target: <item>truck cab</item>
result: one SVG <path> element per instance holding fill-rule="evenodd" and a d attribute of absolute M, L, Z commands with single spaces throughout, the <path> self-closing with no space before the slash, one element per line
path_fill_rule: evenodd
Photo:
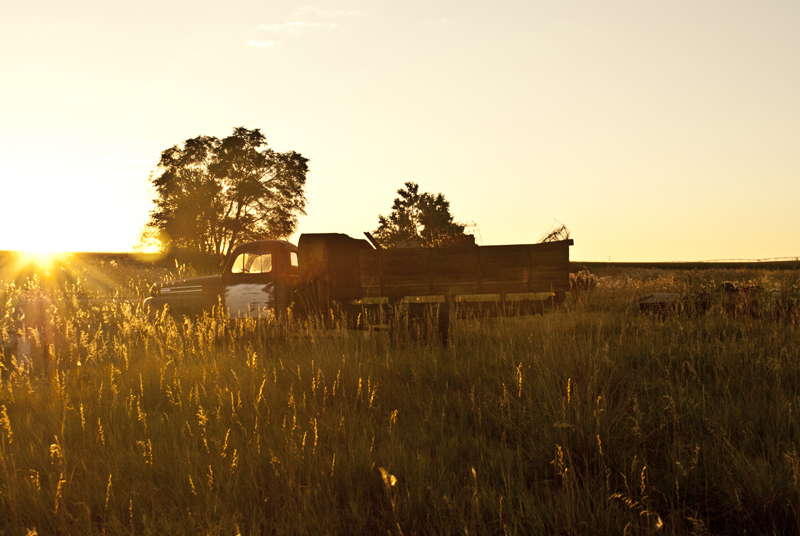
<path fill-rule="evenodd" d="M 157 282 L 151 289 L 151 295 L 145 301 L 145 307 L 152 312 L 156 312 L 168 306 L 171 311 L 178 314 L 196 314 L 221 304 L 232 317 L 274 317 L 277 311 L 285 311 L 290 304 L 299 274 L 297 246 L 283 240 L 263 240 L 241 244 L 229 256 L 221 275 Z"/>

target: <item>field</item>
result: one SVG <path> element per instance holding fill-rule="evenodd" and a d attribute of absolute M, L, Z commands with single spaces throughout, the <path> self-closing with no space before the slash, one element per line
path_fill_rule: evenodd
<path fill-rule="evenodd" d="M 404 339 L 397 334 L 318 330 L 313 323 L 261 324 L 212 315 L 194 321 L 148 320 L 138 306 L 149 281 L 193 272 L 181 265 L 150 265 L 122 257 L 95 256 L 39 265 L 3 257 L 0 320 L 5 342 L 18 332 L 31 350 L 17 361 L 7 348 L 0 388 L 0 534 L 697 534 L 796 534 L 800 532 L 800 372 L 799 271 L 731 268 L 654 269 L 606 266 L 596 269 L 594 290 L 570 296 L 560 310 L 529 318 L 465 318 L 455 322 L 449 347 Z M 702 309 L 691 305 L 661 314 L 641 314 L 636 297 L 659 290 L 705 296 Z M 724 299 L 715 291 L 724 280 L 762 287 L 760 299 L 743 303 Z"/>

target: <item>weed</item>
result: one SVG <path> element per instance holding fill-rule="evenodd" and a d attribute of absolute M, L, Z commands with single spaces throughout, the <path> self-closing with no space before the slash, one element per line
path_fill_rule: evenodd
<path fill-rule="evenodd" d="M 795 274 L 633 271 L 606 276 L 581 275 L 579 291 L 591 296 L 591 307 L 570 307 L 540 316 L 513 318 L 474 318 L 454 321 L 450 346 L 417 342 L 403 333 L 355 332 L 293 318 L 283 323 L 231 319 L 217 310 L 196 319 L 148 318 L 135 299 L 119 299 L 147 279 L 117 259 L 117 266 L 86 269 L 96 276 L 56 287 L 46 280 L 6 283 L 0 299 L 3 332 L 29 344 L 28 365 L 11 345 L 0 385 L 0 526 L 9 533 L 346 534 L 533 534 L 793 534 L 800 530 L 800 420 L 800 357 Z M 776 314 L 733 314 L 724 306 L 709 306 L 702 314 L 640 315 L 628 307 L 637 294 L 657 291 L 689 293 L 731 280 L 773 291 Z M 35 320 L 22 314 L 27 304 L 53 292 L 59 298 Z M 127 271 L 131 280 L 101 291 L 99 283 Z M 115 299 L 90 301 L 78 296 L 101 294 Z"/>

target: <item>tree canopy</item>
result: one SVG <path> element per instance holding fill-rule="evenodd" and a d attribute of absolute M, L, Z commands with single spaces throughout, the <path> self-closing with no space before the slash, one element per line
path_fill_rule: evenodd
<path fill-rule="evenodd" d="M 243 127 L 234 128 L 233 134 L 223 139 L 207 136 L 195 137 L 162 152 L 157 171 L 150 178 L 155 190 L 154 207 L 145 230 L 156 231 L 162 244 L 206 253 L 227 254 L 237 243 L 250 240 L 286 238 L 296 230 L 298 216 L 305 213 L 305 186 L 308 159 L 293 151 L 282 153 L 270 149 L 260 129 L 249 130 Z"/>
<path fill-rule="evenodd" d="M 394 200 L 391 213 L 387 216 L 379 215 L 379 226 L 372 234 L 382 247 L 394 247 L 398 242 L 415 243 L 425 247 L 445 246 L 471 242 L 472 237 L 465 233 L 465 224 L 455 222 L 450 212 L 450 205 L 442 193 L 434 194 L 428 192 L 420 193 L 418 184 L 406 181 L 405 186 L 397 191 L 398 197 Z"/>

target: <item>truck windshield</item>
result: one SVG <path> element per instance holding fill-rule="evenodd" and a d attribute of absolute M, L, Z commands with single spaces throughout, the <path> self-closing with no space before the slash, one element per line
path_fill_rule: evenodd
<path fill-rule="evenodd" d="M 241 253 L 235 260 L 232 266 L 231 272 L 235 274 L 250 273 L 267 273 L 272 271 L 272 267 L 271 254 L 245 253 Z"/>

